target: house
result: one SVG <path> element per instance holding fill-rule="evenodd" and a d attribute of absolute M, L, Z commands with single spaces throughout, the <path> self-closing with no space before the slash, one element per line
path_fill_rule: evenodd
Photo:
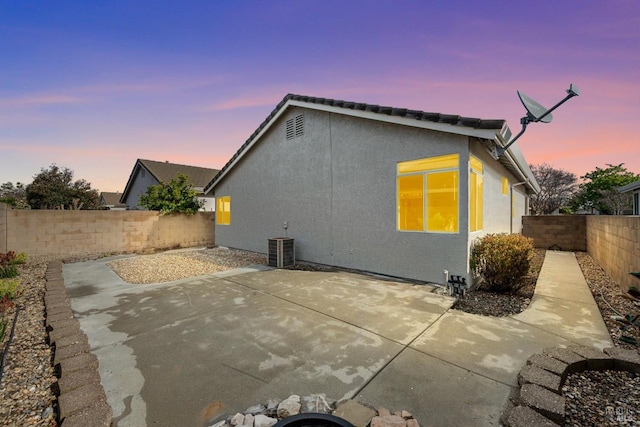
<path fill-rule="evenodd" d="M 640 215 L 640 180 L 634 182 L 618 188 L 619 193 L 632 193 L 633 200 L 632 215 Z"/>
<path fill-rule="evenodd" d="M 100 192 L 100 205 L 102 209 L 109 210 L 126 210 L 127 206 L 123 203 L 120 203 L 120 199 L 121 195 L 119 192 Z"/>
<path fill-rule="evenodd" d="M 469 276 L 468 257 L 473 240 L 488 233 L 521 231 L 521 218 L 528 210 L 528 196 L 540 188 L 520 151 L 514 143 L 498 161 L 493 155 L 497 145 L 504 146 L 511 136 L 504 120 L 487 120 L 289 94 L 285 97 L 205 188 L 205 194 L 217 197 L 216 244 L 265 253 L 269 238 L 287 236 L 295 239 L 295 257 L 300 260 L 438 283 L 445 283 L 445 270 L 454 275 Z"/>
<path fill-rule="evenodd" d="M 205 196 L 203 191 L 205 186 L 219 171 L 215 169 L 170 163 L 168 161 L 162 162 L 142 159 L 138 159 L 133 168 L 124 190 L 120 198 L 120 202 L 126 205 L 128 209 L 145 209 L 138 205 L 139 197 L 146 193 L 148 187 L 152 185 L 156 185 L 162 182 L 167 183 L 179 173 L 186 175 L 189 181 L 205 202 L 204 210 L 209 211 L 215 210 L 215 199 L 211 196 Z"/>

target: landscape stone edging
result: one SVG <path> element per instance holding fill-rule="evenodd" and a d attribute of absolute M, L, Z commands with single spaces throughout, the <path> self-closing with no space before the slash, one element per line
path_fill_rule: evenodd
<path fill-rule="evenodd" d="M 50 344 L 54 349 L 53 365 L 58 368 L 59 375 L 57 384 L 58 412 L 61 427 L 107 427 L 111 425 L 113 415 L 112 410 L 106 402 L 106 394 L 100 382 L 97 357 L 90 352 L 87 337 L 81 329 L 78 320 L 74 318 L 62 276 L 62 261 L 53 261 L 48 264 L 45 276 L 46 281 L 44 299 L 46 324 Z"/>
<path fill-rule="evenodd" d="M 565 414 L 565 398 L 562 394 L 562 388 L 569 373 L 583 372 L 589 370 L 597 371 L 612 370 L 627 371 L 640 374 L 640 354 L 637 350 L 612 347 L 600 351 L 591 347 L 575 345 L 567 348 L 557 347 L 543 349 L 542 353 L 535 354 L 528 359 L 526 364 L 521 370 L 518 376 L 518 383 L 520 387 L 512 396 L 510 400 L 510 407 L 506 409 L 502 417 L 502 421 L 506 427 L 557 426 L 564 424 Z"/>

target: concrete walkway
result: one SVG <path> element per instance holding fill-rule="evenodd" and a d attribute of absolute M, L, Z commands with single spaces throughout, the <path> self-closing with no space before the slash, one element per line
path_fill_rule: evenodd
<path fill-rule="evenodd" d="M 508 396 L 517 384 L 517 374 L 529 356 L 548 346 L 579 344 L 601 348 L 613 345 L 573 254 L 548 251 L 531 305 L 525 312 L 505 318 L 483 317 L 450 310 L 453 299 L 438 294 L 436 288 L 389 281 L 374 277 L 341 272 L 311 272 L 265 269 L 245 269 L 159 285 L 126 285 L 105 265 L 110 259 L 64 265 L 64 276 L 73 310 L 88 338 L 93 352 L 99 358 L 101 379 L 118 426 L 168 425 L 206 426 L 220 415 L 213 407 L 232 414 L 271 397 L 284 398 L 291 394 L 325 393 L 332 398 L 353 398 L 392 410 L 407 409 L 424 425 L 497 426 Z"/>

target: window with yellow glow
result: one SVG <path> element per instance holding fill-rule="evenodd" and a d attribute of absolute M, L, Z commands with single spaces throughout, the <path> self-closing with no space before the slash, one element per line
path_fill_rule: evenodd
<path fill-rule="evenodd" d="M 458 154 L 441 156 L 402 162 L 397 164 L 397 207 L 398 211 L 397 222 L 399 231 L 459 232 L 459 170 L 458 172 L 459 158 Z"/>
<path fill-rule="evenodd" d="M 504 195 L 508 195 L 509 191 L 509 183 L 507 178 L 506 177 L 502 177 L 502 194 Z"/>
<path fill-rule="evenodd" d="M 226 196 L 217 198 L 216 219 L 217 224 L 222 225 L 230 225 L 231 214 L 230 209 L 230 196 Z"/>
<path fill-rule="evenodd" d="M 472 156 L 470 160 L 469 201 L 469 226 L 471 232 L 482 230 L 483 226 L 483 166 L 481 161 Z"/>

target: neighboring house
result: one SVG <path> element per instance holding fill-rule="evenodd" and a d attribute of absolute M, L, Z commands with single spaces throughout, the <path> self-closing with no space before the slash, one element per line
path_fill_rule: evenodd
<path fill-rule="evenodd" d="M 640 215 L 640 180 L 634 182 L 618 188 L 619 193 L 632 193 L 633 201 L 632 215 Z"/>
<path fill-rule="evenodd" d="M 206 187 L 205 194 L 215 194 L 218 202 L 216 220 L 216 244 L 265 253 L 269 238 L 286 236 L 295 238 L 296 259 L 444 284 L 444 272 L 469 277 L 468 256 L 473 241 L 487 233 L 521 232 L 521 218 L 528 210 L 528 195 L 540 190 L 535 178 L 515 143 L 499 161 L 490 154 L 497 144 L 504 146 L 511 135 L 504 120 L 487 120 L 288 94 Z"/>
<path fill-rule="evenodd" d="M 145 209 L 138 205 L 140 196 L 146 193 L 148 187 L 152 185 L 156 185 L 162 182 L 167 183 L 179 173 L 188 176 L 188 182 L 193 184 L 194 188 L 205 202 L 203 210 L 210 211 L 215 210 L 215 199 L 211 196 L 205 196 L 203 191 L 205 186 L 219 171 L 214 169 L 148 160 L 138 159 L 135 164 L 124 190 L 120 198 L 120 202 L 125 204 L 128 209 Z"/>
<path fill-rule="evenodd" d="M 126 210 L 127 207 L 126 204 L 120 202 L 121 193 L 117 192 L 101 192 L 100 197 L 100 205 L 102 209 L 111 210 Z"/>

